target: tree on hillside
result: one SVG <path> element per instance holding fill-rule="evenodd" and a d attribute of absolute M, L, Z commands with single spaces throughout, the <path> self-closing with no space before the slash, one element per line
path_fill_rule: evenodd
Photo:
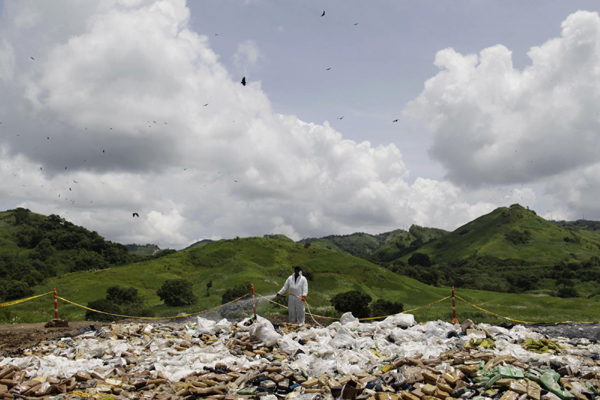
<path fill-rule="evenodd" d="M 157 292 L 157 295 L 163 300 L 165 305 L 174 307 L 181 306 L 193 305 L 197 300 L 196 296 L 193 293 L 193 284 L 191 281 L 184 279 L 176 279 L 174 280 L 167 280 Z"/>
<path fill-rule="evenodd" d="M 222 304 L 224 304 L 250 293 L 251 291 L 251 283 L 246 282 L 241 284 L 236 285 L 231 289 L 227 289 L 224 293 L 222 297 Z"/>
<path fill-rule="evenodd" d="M 431 261 L 428 255 L 427 254 L 419 253 L 418 252 L 411 255 L 411 256 L 408 260 L 408 264 L 411 266 L 419 265 L 424 267 L 428 267 L 431 266 Z"/>
<path fill-rule="evenodd" d="M 108 287 L 107 292 L 106 299 L 118 304 L 122 305 L 122 304 L 139 302 L 140 300 L 138 297 L 138 290 L 133 287 L 125 288 L 117 285 L 117 286 Z"/>
<path fill-rule="evenodd" d="M 369 317 L 370 311 L 368 306 L 372 299 L 370 295 L 355 290 L 337 294 L 330 301 L 336 310 L 343 313 L 348 312 L 352 312 L 353 316 L 360 318 L 364 318 Z"/>
<path fill-rule="evenodd" d="M 370 305 L 371 311 L 371 316 L 374 317 L 392 315 L 400 313 L 403 311 L 403 303 L 395 302 L 388 301 L 383 299 L 379 299 Z"/>

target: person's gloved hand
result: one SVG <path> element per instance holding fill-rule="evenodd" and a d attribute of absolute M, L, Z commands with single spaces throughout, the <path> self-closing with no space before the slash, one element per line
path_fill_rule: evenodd
<path fill-rule="evenodd" d="M 301 300 L 304 302 L 306 301 L 306 296 L 302 296 Z"/>

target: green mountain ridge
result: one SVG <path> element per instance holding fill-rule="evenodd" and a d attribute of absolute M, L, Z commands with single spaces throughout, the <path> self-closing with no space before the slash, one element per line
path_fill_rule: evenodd
<path fill-rule="evenodd" d="M 516 204 L 508 208 L 499 208 L 460 227 L 450 233 L 432 241 L 409 253 L 389 263 L 388 267 L 396 272 L 413 277 L 430 284 L 452 285 L 458 287 L 502 291 L 540 290 L 548 294 L 562 288 L 565 295 L 568 287 L 580 286 L 582 293 L 595 294 L 595 286 L 600 280 L 600 242 L 590 231 L 560 226 L 537 216 L 535 212 Z M 418 255 L 425 255 L 428 261 L 416 261 Z"/>
<path fill-rule="evenodd" d="M 519 265 L 512 265 L 512 258 L 496 258 L 499 246 L 492 245 L 494 241 L 515 241 L 509 246 L 523 246 L 541 241 L 540 237 L 547 228 L 554 245 L 564 245 L 572 254 L 558 253 L 561 269 L 542 267 L 561 276 L 541 279 L 551 282 L 553 288 L 558 279 L 576 281 L 578 290 L 589 294 L 589 298 L 565 299 L 534 294 L 550 292 L 544 287 L 531 295 L 486 292 L 468 289 L 468 285 L 459 291 L 462 297 L 483 307 L 491 307 L 495 312 L 524 320 L 557 321 L 567 315 L 573 320 L 591 320 L 600 311 L 599 294 L 593 295 L 597 283 L 579 282 L 575 262 L 597 252 L 598 244 L 573 230 L 550 224 L 519 206 L 496 210 L 450 233 L 432 228 L 410 227 L 409 232 L 398 230 L 378 235 L 358 234 L 333 237 L 341 250 L 349 244 L 340 239 L 351 238 L 363 254 L 376 248 L 366 245 L 375 241 L 383 246 L 404 240 L 409 245 L 418 239 L 426 243 L 415 251 L 389 262 L 376 264 L 345 252 L 321 247 L 313 241 L 294 242 L 282 235 L 213 241 L 183 251 L 163 250 L 153 256 L 135 257 L 128 253 L 126 247 L 103 240 L 98 234 L 73 225 L 57 216 L 46 217 L 24 210 L 11 210 L 0 213 L 0 271 L 16 272 L 5 262 L 17 260 L 31 266 L 38 253 L 46 254 L 40 245 L 44 239 L 61 246 L 71 245 L 63 250 L 56 250 L 45 260 L 65 261 L 54 273 L 28 283 L 32 269 L 24 270 L 20 279 L 16 276 L 11 276 L 11 286 L 23 281 L 33 293 L 44 293 L 56 287 L 60 296 L 82 305 L 105 297 L 107 288 L 117 285 L 136 288 L 144 305 L 157 316 L 172 316 L 182 312 L 191 312 L 218 306 L 224 293 L 239 284 L 253 283 L 258 293 L 269 296 L 279 290 L 295 265 L 302 265 L 309 282 L 309 302 L 312 312 L 322 315 L 337 315 L 329 301 L 336 294 L 351 290 L 367 293 L 373 298 L 403 303 L 405 310 L 424 306 L 449 295 L 448 281 L 462 277 L 464 281 L 476 269 L 486 272 L 482 267 L 469 264 L 498 259 L 511 265 L 493 267 L 503 273 L 516 276 L 514 268 L 530 273 L 540 268 L 533 260 L 515 259 Z M 52 317 L 51 299 L 42 298 L 0 309 L 0 322 L 42 322 Z M 163 304 L 155 293 L 168 280 L 182 278 L 193 283 L 198 302 L 194 306 L 171 308 Z M 446 303 L 419 310 L 419 317 L 423 319 L 451 319 L 450 308 Z M 71 267 L 88 252 L 96 253 L 92 260 L 104 260 L 109 268 L 86 270 Z M 61 317 L 69 319 L 83 319 L 86 311 L 73 305 L 61 304 Z M 417 253 L 429 255 L 438 263 L 430 266 L 408 265 L 409 260 Z M 438 275 L 438 279 L 429 285 L 412 278 L 405 268 L 411 268 L 421 274 Z M 451 246 L 466 240 L 471 233 L 488 240 L 480 240 L 474 248 L 468 246 L 474 239 L 464 243 L 465 251 L 461 253 Z M 259 297 L 260 313 L 286 314 Z M 489 288 L 499 290 L 508 279 L 504 274 L 489 278 Z M 485 320 L 495 319 L 474 309 L 463 310 L 463 316 Z M 34 231 L 46 224 L 53 236 L 43 237 L 47 233 Z M 108 262 L 115 251 L 126 258 Z M 95 252 L 89 243 L 91 237 L 101 252 Z M 509 253 L 517 257 L 527 253 L 518 249 Z M 456 265 L 442 261 L 455 256 Z M 3 290 L 7 290 L 6 280 L 2 280 Z M 515 230 L 524 235 L 511 234 Z M 245 302 L 238 307 L 249 307 Z M 541 259 L 553 260 L 545 255 Z M 500 225 L 504 230 L 496 232 Z"/>

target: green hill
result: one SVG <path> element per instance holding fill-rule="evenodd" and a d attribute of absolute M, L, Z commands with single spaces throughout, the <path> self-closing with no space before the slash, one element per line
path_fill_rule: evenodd
<path fill-rule="evenodd" d="M 518 291 L 539 289 L 548 293 L 552 290 L 565 289 L 576 286 L 585 294 L 595 293 L 595 285 L 600 278 L 600 241 L 577 230 L 558 226 L 537 216 L 535 212 L 516 204 L 508 208 L 499 208 L 460 227 L 453 232 L 429 243 L 389 264 L 391 270 L 417 278 L 425 282 L 500 291 Z M 424 265 L 427 261 L 419 262 L 417 254 L 425 254 L 429 259 L 431 266 Z"/>
<path fill-rule="evenodd" d="M 401 231 L 388 238 L 384 244 L 371 255 L 367 258 L 374 262 L 388 262 L 399 258 L 419 248 L 424 244 L 446 235 L 449 232 L 442 229 L 421 227 L 417 225 L 412 225 L 408 232 Z"/>
<path fill-rule="evenodd" d="M 309 281 L 308 303 L 312 312 L 319 315 L 338 315 L 332 308 L 329 300 L 337 293 L 354 290 L 369 294 L 374 300 L 381 299 L 403 303 L 405 310 L 419 309 L 413 311 L 419 321 L 435 319 L 452 320 L 450 299 L 422 309 L 420 308 L 450 295 L 450 288 L 429 286 L 415 280 L 395 274 L 384 268 L 348 254 L 267 238 L 245 238 L 219 241 L 184 251 L 173 253 L 158 260 L 151 260 L 103 270 L 74 272 L 50 279 L 36 289 L 39 294 L 56 287 L 60 296 L 82 305 L 105 297 L 107 288 L 117 285 L 137 288 L 145 307 L 158 316 L 174 316 L 182 312 L 195 312 L 220 305 L 224 291 L 244 283 L 253 283 L 257 293 L 268 296 L 279 290 L 295 265 L 302 265 Z M 458 295 L 473 303 L 499 314 L 525 321 L 553 322 L 566 319 L 588 321 L 597 320 L 600 304 L 596 299 L 562 299 L 546 296 L 503 294 L 470 290 L 459 290 Z M 52 317 L 52 297 L 47 296 L 11 307 L 0 309 L 0 322 L 42 322 Z M 193 283 L 198 302 L 193 307 L 166 307 L 155 293 L 167 280 L 182 278 Z M 459 319 L 469 318 L 479 321 L 501 322 L 498 318 L 458 302 Z M 253 308 L 249 301 L 234 304 L 237 309 L 232 315 L 230 308 L 214 311 L 213 318 L 250 316 Z M 70 320 L 84 319 L 85 309 L 60 301 L 60 317 Z M 258 311 L 260 315 L 287 314 L 259 297 Z M 208 282 L 214 282 L 206 296 Z"/>
<path fill-rule="evenodd" d="M 128 253 L 127 246 L 107 241 L 97 233 L 75 225 L 57 215 L 44 216 L 23 208 L 0 212 L 0 299 L 9 300 L 25 297 L 33 293 L 34 287 L 42 283 L 48 278 L 76 271 L 104 269 L 140 260 L 145 258 Z M 163 256 L 169 252 L 164 250 L 158 253 Z"/>
<path fill-rule="evenodd" d="M 393 237 L 405 231 L 401 230 L 394 230 L 394 231 L 373 235 L 360 232 L 347 235 L 332 235 L 319 238 L 309 238 L 303 239 L 297 242 L 309 246 L 343 252 L 350 254 L 357 257 L 366 258 L 373 254 L 393 238 Z"/>

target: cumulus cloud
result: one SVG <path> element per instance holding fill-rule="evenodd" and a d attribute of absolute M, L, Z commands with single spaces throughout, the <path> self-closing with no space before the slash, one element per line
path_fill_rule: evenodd
<path fill-rule="evenodd" d="M 261 235 L 265 233 L 283 233 L 294 238 L 360 231 L 377 233 L 413 223 L 450 229 L 494 208 L 490 203 L 465 201 L 462 191 L 452 183 L 418 179 L 411 185 L 407 183 L 409 173 L 399 149 L 394 144 L 375 146 L 348 140 L 326 122 L 322 124 L 309 123 L 289 115 L 276 114 L 257 81 L 242 87 L 220 62 L 207 37 L 189 29 L 190 14 L 183 0 L 145 1 L 107 1 L 92 4 L 87 2 L 53 22 L 18 15 L 36 15 L 34 11 L 44 11 L 44 2 L 5 2 L 10 12 L 2 12 L 1 55 L 15 48 L 15 68 L 9 69 L 1 90 L 11 95 L 0 98 L 1 109 L 6 110 L 0 144 L 2 163 L 0 179 L 10 184 L 0 186 L 0 204 L 7 208 L 20 205 L 45 214 L 59 214 L 120 243 L 151 243 L 178 248 L 185 247 L 198 238 Z M 256 63 L 260 54 L 254 44 L 248 44 L 240 54 L 240 62 Z M 27 45 L 36 50 L 35 62 L 28 62 Z"/>
<path fill-rule="evenodd" d="M 247 73 L 252 67 L 256 66 L 259 60 L 262 56 L 260 51 L 256 42 L 252 40 L 246 40 L 238 45 L 237 51 L 233 55 L 235 66 L 245 73 Z"/>
<path fill-rule="evenodd" d="M 434 60 L 440 72 L 426 82 L 423 92 L 404 109 L 406 114 L 424 121 L 436 137 L 429 154 L 448 170 L 447 177 L 460 185 L 475 186 L 498 183 L 510 184 L 532 182 L 596 164 L 600 154 L 600 116 L 598 112 L 600 93 L 600 74 L 597 66 L 600 61 L 600 18 L 597 13 L 580 11 L 571 15 L 563 22 L 561 35 L 531 49 L 528 54 L 532 65 L 522 70 L 513 68 L 511 51 L 501 44 L 483 50 L 478 54 L 463 55 L 452 49 L 440 50 Z"/>

